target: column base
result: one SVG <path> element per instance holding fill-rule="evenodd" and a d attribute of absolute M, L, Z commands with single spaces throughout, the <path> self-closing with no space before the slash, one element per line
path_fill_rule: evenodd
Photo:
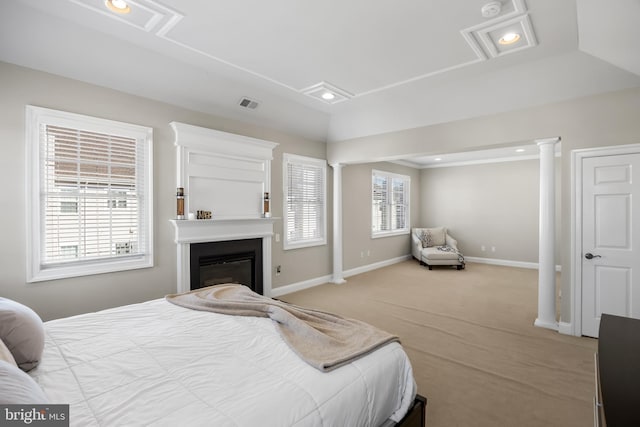
<path fill-rule="evenodd" d="M 341 278 L 336 278 L 332 279 L 331 283 L 336 284 L 343 284 L 347 282 L 345 279 Z"/>
<path fill-rule="evenodd" d="M 540 320 L 542 319 L 537 318 L 534 323 L 534 326 L 539 327 L 545 328 L 553 330 L 558 331 L 558 322 L 553 321 L 553 322 L 546 321 Z"/>

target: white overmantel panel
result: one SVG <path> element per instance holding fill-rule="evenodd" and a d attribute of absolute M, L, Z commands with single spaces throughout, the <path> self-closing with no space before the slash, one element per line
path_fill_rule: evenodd
<path fill-rule="evenodd" d="M 260 218 L 262 214 L 262 197 L 265 192 L 270 192 L 271 178 L 271 162 L 273 158 L 273 151 L 277 143 L 177 122 L 170 123 L 175 133 L 175 144 L 177 148 L 177 187 L 183 187 L 185 192 L 185 210 L 195 214 L 197 210 L 212 211 L 214 219 L 233 219 Z"/>

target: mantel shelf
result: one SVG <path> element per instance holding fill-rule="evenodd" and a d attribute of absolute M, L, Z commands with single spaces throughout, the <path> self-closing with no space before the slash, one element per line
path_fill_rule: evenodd
<path fill-rule="evenodd" d="M 170 220 L 175 230 L 175 236 L 174 241 L 179 244 L 232 240 L 244 239 L 273 236 L 273 223 L 281 218 L 272 217 L 268 218 L 261 218 L 234 218 L 194 220 Z"/>

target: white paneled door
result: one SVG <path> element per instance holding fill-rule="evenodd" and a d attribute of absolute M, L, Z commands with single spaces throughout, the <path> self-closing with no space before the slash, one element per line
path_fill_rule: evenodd
<path fill-rule="evenodd" d="M 582 335 L 597 337 L 601 314 L 605 313 L 629 317 L 640 318 L 640 286 L 633 273 L 640 275 L 640 251 L 637 246 L 640 242 L 640 200 L 640 154 L 630 154 L 583 158 L 582 169 L 583 173 L 582 240 Z"/>

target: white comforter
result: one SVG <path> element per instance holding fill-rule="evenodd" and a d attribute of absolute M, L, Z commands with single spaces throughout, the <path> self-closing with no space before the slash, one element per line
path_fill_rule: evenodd
<path fill-rule="evenodd" d="M 149 425 L 184 426 L 379 426 L 388 418 L 397 421 L 403 417 L 415 395 L 415 385 L 409 360 L 399 343 L 392 343 L 350 364 L 327 373 L 320 372 L 297 357 L 280 338 L 270 319 L 221 315 L 182 308 L 161 299 L 79 316 L 46 322 L 46 343 L 42 362 L 31 374 L 53 403 L 70 403 L 71 426 L 126 426 Z"/>

